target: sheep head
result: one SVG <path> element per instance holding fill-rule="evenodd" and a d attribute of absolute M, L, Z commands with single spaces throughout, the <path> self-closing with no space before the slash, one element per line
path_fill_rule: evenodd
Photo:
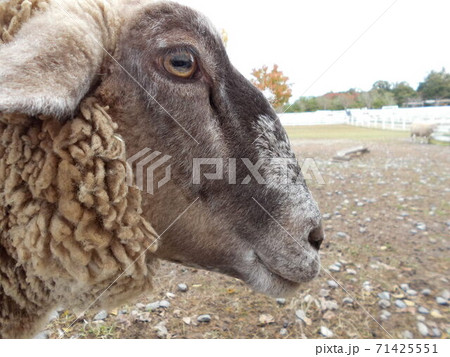
<path fill-rule="evenodd" d="M 286 294 L 317 275 L 320 266 L 318 252 L 323 236 L 318 208 L 306 185 L 292 151 L 286 134 L 276 114 L 262 94 L 233 67 L 229 60 L 219 34 L 205 17 L 190 8 L 169 2 L 145 4 L 133 1 L 80 1 L 52 0 L 48 10 L 27 23 L 11 43 L 0 47 L 0 112 L 19 112 L 31 115 L 45 114 L 67 121 L 78 109 L 79 103 L 88 93 L 92 93 L 109 107 L 109 113 L 118 126 L 118 132 L 124 139 L 129 157 L 147 148 L 170 156 L 171 179 L 152 194 L 143 193 L 142 210 L 160 236 L 156 255 L 161 258 L 224 273 L 242 279 L 257 290 L 274 295 Z M 199 159 L 213 159 L 214 166 L 199 166 Z M 204 172 L 216 172 L 222 171 L 224 176 L 205 177 Z"/>

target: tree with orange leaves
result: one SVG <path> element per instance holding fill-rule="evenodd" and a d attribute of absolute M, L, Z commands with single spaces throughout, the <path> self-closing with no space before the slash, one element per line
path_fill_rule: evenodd
<path fill-rule="evenodd" d="M 281 108 L 285 104 L 287 103 L 289 99 L 292 95 L 292 92 L 289 84 L 287 83 L 289 79 L 287 76 L 284 76 L 283 72 L 278 69 L 278 65 L 275 64 L 270 72 L 266 65 L 259 69 L 252 69 L 252 76 L 256 78 L 251 78 L 251 82 L 259 89 L 264 92 L 265 96 L 271 103 L 275 109 Z"/>

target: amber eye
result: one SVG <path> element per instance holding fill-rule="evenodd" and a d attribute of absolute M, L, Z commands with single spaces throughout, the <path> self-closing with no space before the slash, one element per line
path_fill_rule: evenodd
<path fill-rule="evenodd" d="M 197 64 L 195 58 L 190 52 L 186 51 L 179 51 L 165 55 L 163 61 L 163 65 L 166 70 L 170 73 L 178 77 L 185 78 L 191 78 L 195 73 L 197 68 Z"/>

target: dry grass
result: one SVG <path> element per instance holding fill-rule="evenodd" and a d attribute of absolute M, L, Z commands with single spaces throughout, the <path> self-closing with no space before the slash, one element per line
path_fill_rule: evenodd
<path fill-rule="evenodd" d="M 347 140 L 366 141 L 364 140 L 379 141 L 396 139 L 409 138 L 409 132 L 407 131 L 388 130 L 374 129 L 354 126 L 346 125 L 321 125 L 319 126 L 287 126 L 286 130 L 291 140 L 306 139 L 322 140 L 331 139 Z"/>

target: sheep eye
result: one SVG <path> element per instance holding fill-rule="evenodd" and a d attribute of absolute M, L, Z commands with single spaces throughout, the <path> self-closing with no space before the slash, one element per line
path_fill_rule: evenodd
<path fill-rule="evenodd" d="M 197 64 L 195 58 L 190 52 L 186 51 L 178 51 L 180 52 L 171 53 L 166 55 L 163 60 L 163 65 L 166 71 L 173 75 L 183 78 L 191 78 L 195 73 L 197 68 Z"/>

